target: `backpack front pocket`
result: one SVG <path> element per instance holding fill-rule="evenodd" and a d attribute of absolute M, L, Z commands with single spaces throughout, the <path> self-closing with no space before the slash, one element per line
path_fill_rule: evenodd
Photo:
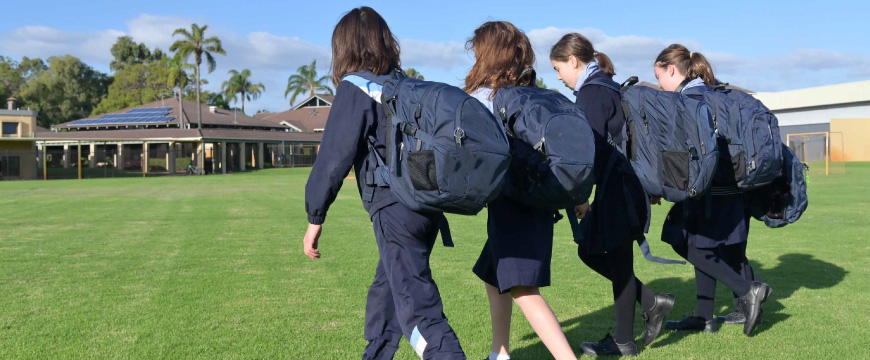
<path fill-rule="evenodd" d="M 407 165 L 408 173 L 410 177 L 412 185 L 416 190 L 438 190 L 436 171 L 435 155 L 433 150 L 422 150 L 424 151 L 410 152 L 408 154 Z"/>
<path fill-rule="evenodd" d="M 661 178 L 663 186 L 674 188 L 680 190 L 687 190 L 689 181 L 689 165 L 690 153 L 681 151 L 672 151 L 666 150 L 662 152 Z"/>

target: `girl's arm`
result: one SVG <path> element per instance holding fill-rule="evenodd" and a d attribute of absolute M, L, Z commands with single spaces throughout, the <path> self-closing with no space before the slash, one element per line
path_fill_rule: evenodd
<path fill-rule="evenodd" d="M 329 207 L 335 199 L 342 185 L 352 166 L 359 149 L 359 144 L 365 127 L 367 113 L 371 112 L 373 102 L 370 97 L 349 82 L 341 82 L 338 87 L 336 96 L 325 127 L 319 151 L 305 188 L 305 205 L 309 223 L 319 225 L 324 222 Z"/>
<path fill-rule="evenodd" d="M 321 257 L 318 247 L 319 239 L 329 206 L 333 203 L 345 179 L 354 163 L 365 128 L 367 115 L 372 116 L 372 102 L 371 98 L 349 82 L 341 82 L 336 91 L 337 95 L 330 111 L 317 157 L 305 188 L 305 207 L 308 215 L 309 225 L 303 240 L 305 254 L 313 260 Z"/>

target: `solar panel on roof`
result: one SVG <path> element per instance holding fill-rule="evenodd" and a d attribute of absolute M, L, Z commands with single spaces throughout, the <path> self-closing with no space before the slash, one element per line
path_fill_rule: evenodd
<path fill-rule="evenodd" d="M 132 109 L 125 113 L 108 114 L 92 119 L 84 119 L 71 122 L 69 125 L 79 126 L 84 125 L 116 125 L 135 124 L 168 123 L 176 118 L 167 116 L 173 107 L 156 107 L 154 108 L 142 108 Z"/>

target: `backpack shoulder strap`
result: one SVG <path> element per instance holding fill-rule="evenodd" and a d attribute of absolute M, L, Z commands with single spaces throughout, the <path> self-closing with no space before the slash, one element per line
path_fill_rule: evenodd
<path fill-rule="evenodd" d="M 580 88 L 590 85 L 597 85 L 606 87 L 618 92 L 620 91 L 620 85 L 614 81 L 610 79 L 606 79 L 596 78 L 597 79 L 592 79 L 583 84 Z"/>

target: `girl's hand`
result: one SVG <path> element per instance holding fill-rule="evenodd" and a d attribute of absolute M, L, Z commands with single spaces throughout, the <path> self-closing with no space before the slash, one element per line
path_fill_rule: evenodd
<path fill-rule="evenodd" d="M 309 224 L 307 231 L 303 239 L 304 251 L 305 255 L 313 260 L 317 259 L 321 257 L 318 247 L 318 243 L 320 235 L 321 235 L 322 227 L 321 225 Z"/>
<path fill-rule="evenodd" d="M 651 196 L 650 199 L 650 203 L 654 205 L 661 205 L 661 197 Z"/>
<path fill-rule="evenodd" d="M 575 209 L 575 214 L 577 218 L 582 220 L 590 210 L 592 208 L 591 207 L 588 201 L 586 203 L 579 205 L 575 206 L 574 211 Z"/>

